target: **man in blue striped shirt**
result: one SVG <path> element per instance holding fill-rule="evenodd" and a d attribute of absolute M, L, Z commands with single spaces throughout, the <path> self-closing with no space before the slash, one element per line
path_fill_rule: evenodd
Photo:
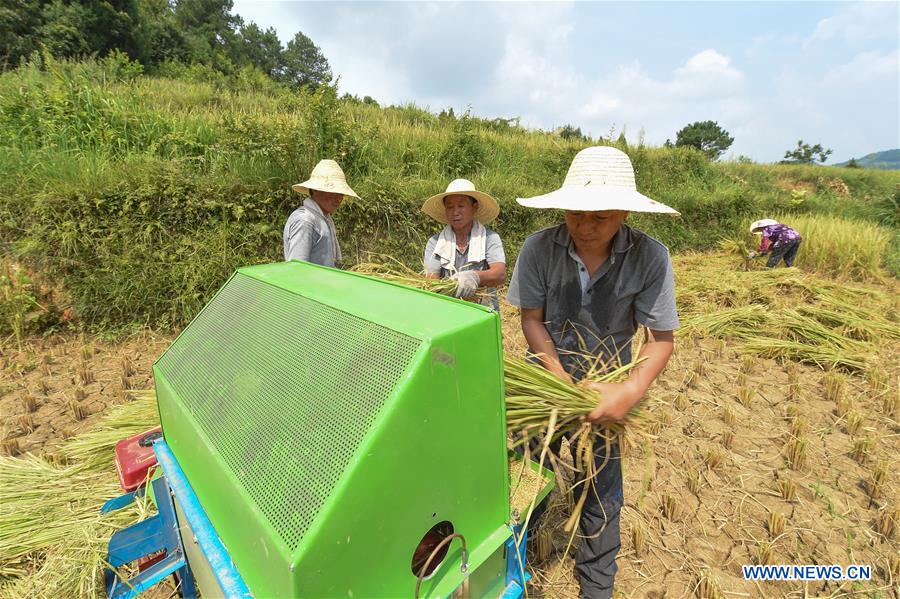
<path fill-rule="evenodd" d="M 311 196 L 289 216 L 284 229 L 283 247 L 285 260 L 301 260 L 335 268 L 342 256 L 332 216 L 346 196 L 358 198 L 356 194 L 348 185 L 344 174 L 339 165 L 333 160 L 322 160 L 317 164 L 308 180 L 292 186 L 293 191 Z"/>

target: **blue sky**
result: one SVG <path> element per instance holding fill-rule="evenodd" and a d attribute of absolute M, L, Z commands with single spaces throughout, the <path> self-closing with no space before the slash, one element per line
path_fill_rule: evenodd
<path fill-rule="evenodd" d="M 900 146 L 900 2 L 527 2 L 295 2 L 260 0 L 235 0 L 235 12 L 265 28 L 274 27 L 284 43 L 300 30 L 322 48 L 340 82 L 341 91 L 370 96 L 386 104 L 412 102 L 436 111 L 449 106 L 487 117 L 521 117 L 523 125 L 550 129 L 570 122 L 595 136 L 625 130 L 628 139 L 658 145 L 694 120 L 716 120 L 736 138 L 727 156 L 745 154 L 759 161 L 776 161 L 800 139 L 833 148 L 832 163 Z"/>

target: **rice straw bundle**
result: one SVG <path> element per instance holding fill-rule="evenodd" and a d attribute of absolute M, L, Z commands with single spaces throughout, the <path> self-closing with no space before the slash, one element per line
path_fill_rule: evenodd
<path fill-rule="evenodd" d="M 797 313 L 810 317 L 823 324 L 843 331 L 848 334 L 854 339 L 868 341 L 877 340 L 881 338 L 894 339 L 900 339 L 900 326 L 896 323 L 885 320 L 874 315 L 861 316 L 861 309 L 850 310 L 848 306 L 839 312 L 825 307 L 813 305 L 802 305 L 797 307 Z"/>
<path fill-rule="evenodd" d="M 588 494 L 592 488 L 591 482 L 603 468 L 604 464 L 597 467 L 594 462 L 594 444 L 597 437 L 602 437 L 607 447 L 607 461 L 611 445 L 627 430 L 646 432 L 648 425 L 645 413 L 640 409 L 633 409 L 622 423 L 591 425 L 584 417 L 597 406 L 598 394 L 586 387 L 563 380 L 540 366 L 522 359 L 506 356 L 504 362 L 504 372 L 507 427 L 517 440 L 514 444 L 526 444 L 532 433 L 549 435 L 549 439 L 545 439 L 545 449 L 549 442 L 568 433 L 577 441 L 577 450 L 573 455 L 576 471 L 585 473 L 585 477 L 573 485 L 570 490 L 582 485 L 581 495 L 564 528 L 567 532 L 574 531 Z M 639 364 L 639 360 L 606 372 L 595 366 L 587 374 L 584 381 L 597 382 L 617 382 L 622 380 L 632 368 Z"/>
<path fill-rule="evenodd" d="M 823 368 L 839 367 L 851 370 L 864 370 L 877 351 L 868 340 L 894 339 L 897 332 L 896 325 L 882 319 L 870 321 L 814 306 L 799 306 L 795 309 L 750 304 L 687 317 L 680 335 L 698 334 L 742 340 L 744 350 L 767 357 L 791 359 L 815 364 Z"/>
<path fill-rule="evenodd" d="M 769 311 L 763 306 L 752 304 L 751 305 L 721 310 L 688 318 L 679 332 L 680 335 L 697 334 L 719 337 L 749 338 L 756 334 L 764 324 L 768 323 L 771 317 Z"/>
<path fill-rule="evenodd" d="M 567 488 L 558 468 L 555 468 L 561 491 L 574 497 L 577 489 L 581 487 L 578 499 L 563 527 L 569 535 L 568 544 L 560 560 L 560 566 L 568 554 L 578 529 L 578 523 L 589 493 L 596 492 L 592 482 L 606 466 L 610 457 L 612 443 L 619 441 L 626 429 L 646 433 L 649 425 L 645 412 L 639 408 L 633 409 L 622 423 L 593 425 L 585 420 L 585 416 L 597 406 L 598 394 L 586 387 L 563 380 L 538 365 L 522 359 L 506 356 L 504 360 L 504 374 L 507 427 L 518 444 L 524 444 L 525 458 L 529 458 L 529 439 L 532 434 L 543 434 L 544 438 L 540 455 L 540 466 L 548 456 L 552 464 L 560 464 L 559 458 L 548 451 L 551 442 L 565 434 L 569 435 L 575 471 L 583 477 Z M 617 382 L 623 380 L 629 371 L 643 360 L 638 360 L 606 372 L 596 357 L 584 356 L 593 363 L 583 381 L 598 382 Z M 594 448 L 599 436 L 606 445 L 606 460 L 599 465 L 595 463 Z M 531 502 L 522 527 L 526 530 L 535 505 L 536 496 Z"/>
<path fill-rule="evenodd" d="M 0 457 L 0 562 L 0 577 L 8 579 L 0 587 L 1 596 L 88 597 L 104 597 L 102 582 L 102 562 L 109 538 L 114 531 L 149 516 L 146 503 L 138 503 L 107 515 L 98 512 L 105 501 L 122 493 L 115 472 L 113 447 L 117 441 L 155 426 L 158 421 L 153 391 L 139 393 L 136 400 L 114 407 L 102 420 L 100 428 L 63 443 L 58 450 L 59 460 L 29 455 L 21 457 Z"/>
<path fill-rule="evenodd" d="M 744 350 L 764 357 L 773 358 L 791 359 L 814 364 L 824 369 L 840 367 L 850 370 L 863 371 L 868 367 L 870 356 L 866 354 L 855 354 L 829 346 L 820 346 L 768 336 L 761 335 L 745 341 Z"/>
<path fill-rule="evenodd" d="M 130 392 L 133 400 L 113 407 L 101 420 L 97 427 L 86 433 L 66 441 L 60 447 L 59 452 L 68 462 L 77 465 L 80 470 L 93 470 L 106 472 L 112 466 L 115 444 L 120 440 L 150 429 L 159 424 L 159 419 L 155 394 L 152 390 Z"/>
<path fill-rule="evenodd" d="M 749 249 L 743 239 L 738 237 L 732 238 L 724 238 L 719 241 L 718 246 L 719 248 L 727 253 L 740 256 L 743 262 L 743 270 L 749 270 L 750 268 L 752 257 Z"/>
<path fill-rule="evenodd" d="M 799 341 L 822 346 L 830 346 L 848 351 L 864 351 L 864 344 L 856 340 L 850 339 L 843 335 L 824 325 L 816 319 L 803 315 L 797 311 L 788 309 L 778 314 L 776 323 L 782 327 L 784 337 Z"/>
<path fill-rule="evenodd" d="M 381 260 L 380 262 L 372 261 L 360 263 L 351 270 L 355 272 L 384 279 L 399 284 L 443 295 L 454 296 L 457 286 L 456 282 L 449 279 L 434 279 L 426 278 L 422 273 L 414 271 L 398 260 L 388 256 L 370 255 L 370 259 Z"/>
<path fill-rule="evenodd" d="M 585 416 L 597 406 L 598 398 L 597 393 L 585 387 L 561 379 L 541 366 L 522 359 L 506 356 L 504 360 L 504 374 L 507 427 L 512 433 L 525 435 L 530 431 L 539 433 L 544 430 L 552 412 L 557 411 L 557 421 L 553 437 L 555 439 L 566 433 L 577 431 L 582 428 Z M 634 409 L 624 422 L 611 425 L 595 426 L 596 432 L 618 434 L 624 432 L 626 427 L 643 427 L 647 421 L 642 410 Z M 595 372 L 589 373 L 585 380 L 593 382 L 615 382 L 623 380 L 626 374 L 640 362 L 636 361 L 602 374 Z M 517 443 L 525 442 L 521 438 Z"/>

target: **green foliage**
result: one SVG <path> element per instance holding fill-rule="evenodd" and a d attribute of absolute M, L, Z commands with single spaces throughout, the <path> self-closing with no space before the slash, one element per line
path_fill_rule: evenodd
<path fill-rule="evenodd" d="M 25 58 L 40 50 L 40 39 L 38 33 L 38 29 L 41 24 L 41 0 L 16 0 L 0 8 L 0 72 L 15 67 Z"/>
<path fill-rule="evenodd" d="M 31 282 L 24 272 L 13 270 L 10 265 L 6 265 L 5 271 L 0 274 L 0 334 L 7 334 L 12 333 L 20 347 L 26 330 L 26 316 L 37 303 L 31 288 Z"/>
<path fill-rule="evenodd" d="M 38 52 L 57 58 L 103 57 L 117 53 L 142 64 L 150 72 L 172 76 L 179 70 L 199 68 L 210 70 L 230 81 L 253 79 L 256 89 L 265 85 L 250 69 L 256 69 L 270 79 L 297 88 L 323 85 L 331 82 L 331 72 L 326 58 L 312 41 L 300 32 L 284 47 L 273 27 L 264 31 L 254 23 L 245 24 L 239 16 L 232 13 L 234 0 L 49 0 L 15 0 L 10 7 L 0 8 L 0 71 L 16 67 Z"/>
<path fill-rule="evenodd" d="M 296 88 L 301 87 L 316 87 L 330 83 L 332 78 L 332 74 L 328 62 L 319 48 L 305 35 L 301 32 L 297 32 L 282 53 L 278 74 L 279 79 Z"/>
<path fill-rule="evenodd" d="M 556 130 L 560 137 L 567 140 L 585 140 L 588 138 L 582 133 L 581 128 L 568 124 Z"/>
<path fill-rule="evenodd" d="M 885 195 L 874 203 L 875 214 L 879 222 L 884 225 L 894 229 L 900 229 L 900 186 L 898 186 L 892 195 Z"/>
<path fill-rule="evenodd" d="M 845 166 L 847 167 L 845 168 L 861 168 L 857 162 L 855 158 L 851 158 Z"/>
<path fill-rule="evenodd" d="M 306 178 L 319 158 L 338 159 L 361 200 L 346 201 L 334 215 L 347 265 L 363 260 L 368 250 L 394 255 L 418 269 L 425 241 L 441 227 L 420 212 L 421 202 L 460 175 L 499 199 L 503 212 L 492 225 L 502 235 L 510 268 L 524 239 L 535 230 L 561 222 L 561 213 L 523 208 L 514 199 L 547 192 L 561 185 L 572 158 L 587 142 L 521 128 L 515 118 L 501 122 L 445 112 L 442 117 L 414 105 L 379 107 L 374 103 L 339 97 L 332 86 L 291 91 L 250 66 L 226 74 L 208 65 L 170 62 L 163 67 L 168 77 L 139 75 L 141 66 L 118 55 L 75 63 L 46 56 L 0 76 L 0 252 L 62 288 L 81 324 L 96 328 L 150 324 L 160 327 L 179 327 L 193 317 L 238 266 L 281 260 L 284 219 L 303 201 L 289 186 Z M 711 248 L 719 238 L 744 234 L 747 222 L 762 215 L 785 213 L 786 222 L 796 214 L 830 214 L 872 222 L 896 217 L 898 174 L 884 171 L 711 162 L 693 148 L 628 147 L 640 191 L 681 211 L 681 218 L 634 214 L 628 220 L 676 250 Z M 792 205 L 793 189 L 807 189 L 801 206 Z"/>
<path fill-rule="evenodd" d="M 233 0 L 178 0 L 174 5 L 174 20 L 180 33 L 190 61 L 212 66 L 218 70 L 229 72 L 233 65 L 240 62 L 239 52 L 243 47 L 237 29 L 241 24 L 240 17 L 232 14 Z"/>
<path fill-rule="evenodd" d="M 483 165 L 485 152 L 479 137 L 475 123 L 467 111 L 462 118 L 455 120 L 449 142 L 444 148 L 441 154 L 441 161 L 444 173 L 453 178 L 472 178 Z"/>
<path fill-rule="evenodd" d="M 712 160 L 716 160 L 732 145 L 734 138 L 714 121 L 709 120 L 689 124 L 677 132 L 675 146 L 682 147 L 692 147 L 700 151 Z"/>
<path fill-rule="evenodd" d="M 47 330 L 59 324 L 61 314 L 49 300 L 49 292 L 43 294 L 40 287 L 21 266 L 5 261 L 0 261 L 0 338 L 10 335 L 14 337 L 20 348 L 25 335 Z"/>
<path fill-rule="evenodd" d="M 810 145 L 803 142 L 803 140 L 798 140 L 797 147 L 793 150 L 786 151 L 782 163 L 789 164 L 807 164 L 824 163 L 832 153 L 832 149 L 826 149 L 820 144 Z"/>

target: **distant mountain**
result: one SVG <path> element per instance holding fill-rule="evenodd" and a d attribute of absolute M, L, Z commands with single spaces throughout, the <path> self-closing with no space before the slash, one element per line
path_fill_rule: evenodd
<path fill-rule="evenodd" d="M 888 170 L 900 170 L 900 148 L 883 151 L 869 154 L 860 158 L 855 159 L 858 166 L 865 168 L 872 168 Z M 849 161 L 833 165 L 836 166 L 847 166 Z"/>

